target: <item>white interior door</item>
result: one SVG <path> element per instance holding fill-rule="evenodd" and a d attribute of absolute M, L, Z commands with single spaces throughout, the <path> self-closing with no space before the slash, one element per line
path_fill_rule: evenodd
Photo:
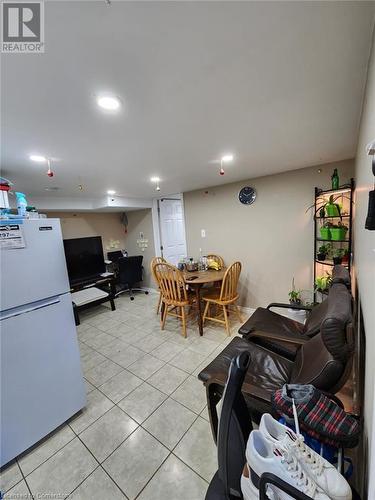
<path fill-rule="evenodd" d="M 187 252 L 186 248 L 185 225 L 184 220 L 183 203 L 181 199 L 161 199 L 159 202 L 159 211 L 161 246 L 161 251 L 162 255 L 166 260 L 176 266 L 181 257 L 186 257 Z"/>

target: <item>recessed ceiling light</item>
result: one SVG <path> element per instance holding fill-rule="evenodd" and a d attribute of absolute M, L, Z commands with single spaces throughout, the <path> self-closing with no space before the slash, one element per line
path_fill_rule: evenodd
<path fill-rule="evenodd" d="M 234 157 L 232 154 L 226 154 L 228 155 L 224 155 L 221 159 L 221 161 L 226 163 L 229 162 L 233 161 Z"/>
<path fill-rule="evenodd" d="M 47 160 L 46 157 L 45 157 L 41 155 L 31 155 L 29 156 L 30 160 L 37 162 L 45 162 Z"/>
<path fill-rule="evenodd" d="M 115 195 L 116 193 L 116 191 L 114 190 L 108 190 L 107 193 L 109 195 Z"/>
<path fill-rule="evenodd" d="M 110 111 L 115 111 L 119 109 L 120 105 L 120 100 L 115 96 L 111 96 L 106 95 L 102 96 L 98 96 L 96 100 L 98 106 L 105 110 Z"/>
<path fill-rule="evenodd" d="M 158 177 L 151 177 L 150 180 L 151 182 L 158 183 L 160 182 L 160 178 Z"/>

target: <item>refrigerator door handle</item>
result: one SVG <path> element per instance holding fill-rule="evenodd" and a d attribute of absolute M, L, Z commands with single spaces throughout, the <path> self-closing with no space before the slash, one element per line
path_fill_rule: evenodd
<path fill-rule="evenodd" d="M 0 321 L 24 314 L 28 313 L 56 304 L 60 302 L 60 297 L 54 297 L 54 298 L 36 302 L 27 306 L 17 308 L 0 313 Z"/>

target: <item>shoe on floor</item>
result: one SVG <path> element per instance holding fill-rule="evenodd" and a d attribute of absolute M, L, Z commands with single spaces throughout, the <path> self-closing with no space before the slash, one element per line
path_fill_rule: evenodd
<path fill-rule="evenodd" d="M 279 442 L 275 444 L 268 440 L 259 429 L 252 431 L 248 440 L 246 451 L 246 458 L 249 465 L 251 486 L 254 486 L 258 490 L 260 476 L 265 472 L 269 472 L 274 474 L 298 490 L 315 500 L 330 500 L 329 498 L 304 471 L 295 456 Z M 275 488 L 277 496 L 280 500 L 291 500 L 292 497 L 279 489 Z"/>
<path fill-rule="evenodd" d="M 263 414 L 259 428 L 265 438 L 271 442 L 276 446 L 280 445 L 290 451 L 299 462 L 304 471 L 332 500 L 352 500 L 351 488 L 345 478 L 341 475 L 335 467 L 313 450 L 305 444 L 302 436 L 296 434 L 290 429 L 277 421 L 269 414 Z"/>

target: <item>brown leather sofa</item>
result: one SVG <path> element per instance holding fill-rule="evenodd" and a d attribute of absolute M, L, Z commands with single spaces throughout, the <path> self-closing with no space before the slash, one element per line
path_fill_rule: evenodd
<path fill-rule="evenodd" d="M 321 324 L 326 315 L 328 302 L 326 300 L 313 308 L 300 305 L 294 305 L 278 303 L 271 303 L 265 308 L 259 307 L 248 320 L 239 330 L 239 333 L 248 340 L 271 350 L 289 359 L 294 360 L 298 349 L 298 339 L 308 340 L 319 333 Z M 328 294 L 336 294 L 334 286 L 332 290 L 332 285 L 341 283 L 350 288 L 350 276 L 348 271 L 344 266 L 338 265 L 333 268 L 332 279 L 332 284 Z M 303 310 L 307 310 L 308 314 L 305 325 L 272 311 L 273 308 L 279 308 Z"/>
<path fill-rule="evenodd" d="M 242 390 L 253 420 L 257 423 L 263 413 L 272 411 L 271 404 L 271 397 L 274 391 L 282 387 L 285 383 L 302 384 L 311 384 L 321 390 L 334 394 L 344 385 L 350 373 L 353 354 L 352 301 L 350 292 L 343 283 L 335 283 L 332 287 L 336 293 L 331 293 L 326 300 L 326 310 L 320 325 L 319 333 L 312 338 L 299 337 L 292 341 L 297 347 L 294 361 L 260 345 L 250 342 L 244 338 L 236 337 L 229 344 L 198 376 L 205 386 L 208 406 L 214 438 L 217 432 L 217 419 L 216 406 L 221 397 L 226 381 L 231 359 L 246 350 L 251 356 L 250 366 L 246 375 Z"/>

